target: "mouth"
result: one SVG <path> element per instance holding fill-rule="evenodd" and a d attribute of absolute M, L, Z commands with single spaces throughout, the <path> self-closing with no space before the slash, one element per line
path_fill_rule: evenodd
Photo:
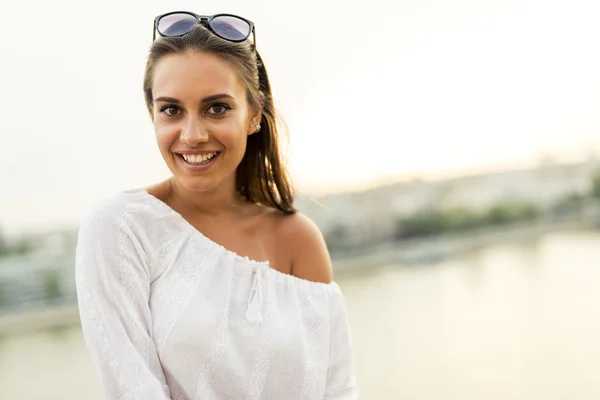
<path fill-rule="evenodd" d="M 187 154 L 175 153 L 184 162 L 189 165 L 197 166 L 202 165 L 207 165 L 213 161 L 219 156 L 221 152 L 217 151 L 216 152 L 212 152 L 200 154 Z"/>

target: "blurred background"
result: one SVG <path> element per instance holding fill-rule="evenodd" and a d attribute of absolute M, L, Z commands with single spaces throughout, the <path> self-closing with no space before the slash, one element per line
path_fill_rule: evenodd
<path fill-rule="evenodd" d="M 321 227 L 333 257 L 336 279 L 347 297 L 362 399 L 600 399 L 600 86 L 600 3 L 595 0 L 446 0 L 254 2 L 235 0 L 217 3 L 103 0 L 95 2 L 57 2 L 25 1 L 3 4 L 0 116 L 3 130 L 0 163 L 0 399 L 102 399 L 97 377 L 80 332 L 74 285 L 74 253 L 79 219 L 87 205 L 113 192 L 149 185 L 168 177 L 144 105 L 141 83 L 154 15 L 178 9 L 205 14 L 229 12 L 247 17 L 256 23 L 258 46 L 271 78 L 275 100 L 289 128 L 288 163 L 300 193 L 297 205 Z"/>

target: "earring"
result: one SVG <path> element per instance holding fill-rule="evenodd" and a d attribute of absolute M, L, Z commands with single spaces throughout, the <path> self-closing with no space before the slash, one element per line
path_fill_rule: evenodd
<path fill-rule="evenodd" d="M 255 125 L 255 133 L 259 132 L 261 128 L 260 124 L 256 124 L 258 125 Z"/>

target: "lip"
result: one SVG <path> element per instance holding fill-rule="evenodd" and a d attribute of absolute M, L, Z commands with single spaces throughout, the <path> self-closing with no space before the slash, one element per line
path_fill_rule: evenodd
<path fill-rule="evenodd" d="M 218 150 L 197 150 L 195 151 L 173 151 L 174 154 L 197 155 L 207 154 L 214 153 L 220 153 L 220 151 Z"/>
<path fill-rule="evenodd" d="M 195 154 L 193 155 L 199 154 L 214 153 L 215 151 L 204 151 L 200 152 L 196 151 L 197 152 L 178 152 L 174 153 L 178 162 L 186 170 L 192 172 L 200 172 L 205 171 L 211 168 L 216 162 L 219 159 L 221 152 L 217 151 L 216 152 L 217 154 L 209 163 L 200 165 L 195 165 L 189 164 L 183 159 L 182 154 Z"/>

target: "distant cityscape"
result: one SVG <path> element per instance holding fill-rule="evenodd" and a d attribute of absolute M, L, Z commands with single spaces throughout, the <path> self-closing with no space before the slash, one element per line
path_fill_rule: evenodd
<path fill-rule="evenodd" d="M 474 230 L 492 227 L 500 230 L 529 221 L 543 221 L 546 225 L 568 221 L 575 221 L 600 227 L 600 162 L 594 157 L 582 162 L 565 164 L 551 163 L 532 168 L 477 175 L 434 181 L 413 180 L 356 192 L 328 195 L 313 199 L 301 195 L 297 200 L 298 208 L 312 218 L 322 230 L 336 264 L 336 260 L 371 251 L 377 246 L 397 249 L 399 244 L 418 240 L 425 241 L 440 235 L 467 234 Z M 77 227 L 72 229 L 8 238 L 0 235 L 0 314 L 75 302 L 74 256 L 77 239 Z"/>
<path fill-rule="evenodd" d="M 503 225 L 541 218 L 558 221 L 572 218 L 581 219 L 596 215 L 600 189 L 600 160 L 590 156 L 586 161 L 573 163 L 545 163 L 534 168 L 520 169 L 434 181 L 415 180 L 397 183 L 364 191 L 331 195 L 315 199 L 300 197 L 297 202 L 298 208 L 314 219 L 323 232 L 332 253 L 343 253 L 349 250 L 378 244 L 383 242 L 435 235 L 451 231 L 463 231 L 489 225 Z"/>

